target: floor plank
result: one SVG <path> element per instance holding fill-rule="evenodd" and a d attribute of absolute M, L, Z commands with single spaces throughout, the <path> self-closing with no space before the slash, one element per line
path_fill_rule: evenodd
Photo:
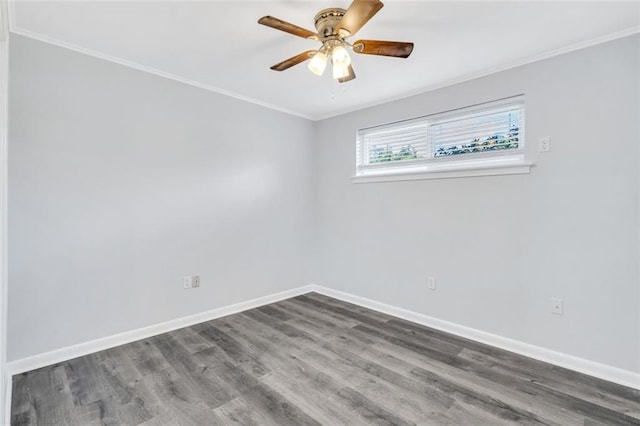
<path fill-rule="evenodd" d="M 515 424 L 540 425 L 640 425 L 640 391 L 618 385 L 429 328 L 319 294 L 311 293 L 14 376 L 11 419 L 12 425 L 320 425 L 459 425 L 463 424 L 502 425 Z"/>

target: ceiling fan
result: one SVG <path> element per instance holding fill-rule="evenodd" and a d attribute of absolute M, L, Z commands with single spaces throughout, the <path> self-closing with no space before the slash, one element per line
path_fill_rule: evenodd
<path fill-rule="evenodd" d="M 377 40 L 358 40 L 350 44 L 346 39 L 353 36 L 360 29 L 384 6 L 380 0 L 354 0 L 348 9 L 334 8 L 324 9 L 317 13 L 314 19 L 317 33 L 271 16 L 265 16 L 259 19 L 258 23 L 304 38 L 321 42 L 322 46 L 316 50 L 308 50 L 285 60 L 272 66 L 271 70 L 282 71 L 310 59 L 308 66 L 309 70 L 317 75 L 322 75 L 330 57 L 332 66 L 333 78 L 342 83 L 352 80 L 356 77 L 347 48 L 358 54 L 364 54 L 406 58 L 411 54 L 414 45 L 410 42 L 383 41 Z"/>

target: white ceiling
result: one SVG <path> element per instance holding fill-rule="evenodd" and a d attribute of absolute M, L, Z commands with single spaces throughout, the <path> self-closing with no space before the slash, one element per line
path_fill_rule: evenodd
<path fill-rule="evenodd" d="M 18 1 L 10 4 L 10 27 L 13 32 L 47 41 L 248 100 L 312 119 L 319 119 L 381 103 L 560 53 L 640 31 L 640 2 L 444 2 L 385 0 L 385 6 L 354 38 L 413 41 L 416 47 L 410 58 L 402 59 L 352 54 L 357 79 L 344 84 L 334 82 L 327 71 L 323 77 L 315 76 L 302 64 L 283 72 L 270 71 L 270 66 L 297 53 L 314 48 L 320 44 L 259 25 L 255 22 L 263 15 L 271 15 L 315 31 L 312 18 L 321 9 L 334 6 L 347 8 L 351 0 L 297 1 L 292 0 L 171 2 L 167 1 Z"/>

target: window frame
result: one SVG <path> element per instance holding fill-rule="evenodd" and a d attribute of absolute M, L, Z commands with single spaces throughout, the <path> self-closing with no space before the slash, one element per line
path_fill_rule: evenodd
<path fill-rule="evenodd" d="M 359 183 L 400 180 L 433 179 L 456 177 L 499 175 L 529 173 L 533 164 L 525 159 L 525 102 L 524 95 L 517 95 L 501 99 L 400 121 L 359 129 L 356 135 L 356 175 L 351 178 L 353 183 Z M 495 110 L 505 109 L 509 107 L 517 107 L 520 111 L 518 134 L 518 147 L 514 148 L 440 156 L 435 156 L 430 127 L 435 124 Z M 426 158 L 365 164 L 359 164 L 368 153 L 367 137 L 406 128 L 426 126 L 428 138 L 422 147 L 430 152 L 430 156 Z"/>

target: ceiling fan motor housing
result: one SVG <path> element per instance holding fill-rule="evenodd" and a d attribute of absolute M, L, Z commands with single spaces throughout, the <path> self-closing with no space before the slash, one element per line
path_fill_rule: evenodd
<path fill-rule="evenodd" d="M 345 37 L 338 34 L 335 29 L 346 12 L 346 9 L 336 8 L 328 8 L 317 13 L 314 19 L 316 29 L 321 37 L 321 41 L 338 37 L 340 38 Z"/>
<path fill-rule="evenodd" d="M 358 40 L 350 44 L 346 39 L 356 34 L 383 6 L 382 0 L 353 0 L 348 9 L 334 8 L 323 9 L 315 15 L 314 22 L 317 32 L 311 31 L 307 29 L 268 15 L 259 19 L 257 23 L 310 40 L 322 42 L 322 46 L 316 50 L 308 50 L 272 66 L 272 70 L 283 71 L 310 59 L 309 68 L 314 74 L 322 75 L 330 58 L 333 71 L 333 78 L 342 83 L 355 79 L 355 74 L 347 48 L 351 48 L 354 53 L 372 55 L 406 58 L 410 55 L 413 49 L 413 43 L 379 40 Z"/>

